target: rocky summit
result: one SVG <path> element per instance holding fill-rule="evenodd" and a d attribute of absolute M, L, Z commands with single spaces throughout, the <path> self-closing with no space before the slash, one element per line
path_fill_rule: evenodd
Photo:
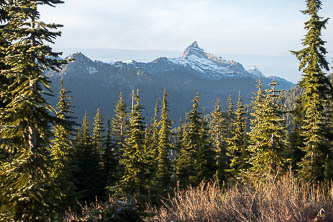
<path fill-rule="evenodd" d="M 91 118 L 99 106 L 105 116 L 112 116 L 114 107 L 121 91 L 130 105 L 130 95 L 133 89 L 140 89 L 142 98 L 142 102 L 145 107 L 144 113 L 148 117 L 152 115 L 153 107 L 157 98 L 162 96 L 162 93 L 165 88 L 170 96 L 170 115 L 173 120 L 184 119 L 183 114 L 191 108 L 191 101 L 197 91 L 200 97 L 200 106 L 208 112 L 212 109 L 218 96 L 223 104 L 226 100 L 229 94 L 235 99 L 239 91 L 240 91 L 245 103 L 249 103 L 253 94 L 256 89 L 256 81 L 261 78 L 265 87 L 274 78 L 279 84 L 279 89 L 291 89 L 295 84 L 281 78 L 275 77 L 267 77 L 263 74 L 255 67 L 246 70 L 243 65 L 235 61 L 229 61 L 206 52 L 195 41 L 185 49 L 183 55 L 177 58 L 171 58 L 161 57 L 147 63 L 139 62 L 133 60 L 108 63 L 93 60 L 80 53 L 76 53 L 70 56 L 74 60 L 68 64 L 63 66 L 61 72 L 50 71 L 46 73 L 52 80 L 52 89 L 54 93 L 58 92 L 60 78 L 64 78 L 65 89 L 72 90 L 72 100 L 75 107 L 74 111 L 76 116 L 81 117 L 85 111 Z M 48 99 L 52 104 L 56 103 L 57 97 Z"/>

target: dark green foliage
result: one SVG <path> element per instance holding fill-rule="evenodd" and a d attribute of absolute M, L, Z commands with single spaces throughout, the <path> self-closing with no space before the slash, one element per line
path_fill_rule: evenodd
<path fill-rule="evenodd" d="M 0 75 L 0 107 L 4 107 L 6 103 L 4 101 L 4 97 L 7 93 L 6 94 L 6 89 L 7 89 L 10 83 L 10 79 L 9 77 L 4 75 Z M 9 45 L 10 44 L 9 40 L 4 38 L 0 38 L 0 70 L 7 69 L 9 68 L 8 63 L 7 65 L 3 59 L 4 58 L 6 54 L 5 50 Z M 0 29 L 4 29 L 8 23 L 7 22 L 9 19 L 8 15 L 9 11 L 4 9 L 4 3 L 0 3 Z"/>
<path fill-rule="evenodd" d="M 277 100 L 280 96 L 280 91 L 276 91 L 275 87 L 277 83 L 273 81 L 271 84 L 272 88 L 263 92 L 262 89 L 261 81 L 258 82 L 258 90 L 254 102 L 254 111 L 251 115 L 254 117 L 251 119 L 250 144 L 248 149 L 252 155 L 249 159 L 250 167 L 247 172 L 253 179 L 253 181 L 266 181 L 269 179 L 274 179 L 278 176 L 282 175 L 284 167 L 283 153 L 285 152 L 287 145 L 286 137 L 287 131 L 285 124 L 285 121 L 282 116 L 283 115 L 282 108 L 277 104 Z"/>
<path fill-rule="evenodd" d="M 123 174 L 123 169 L 119 162 L 122 156 L 122 149 L 125 145 L 125 140 L 128 135 L 129 131 L 129 123 L 127 110 L 127 106 L 123 99 L 122 94 L 121 92 L 117 103 L 114 111 L 115 115 L 112 120 L 112 132 L 113 154 L 115 158 L 117 167 L 116 176 L 115 174 L 117 181 L 118 179 L 119 181 Z"/>
<path fill-rule="evenodd" d="M 119 176 L 119 172 L 116 171 L 119 169 L 118 163 L 119 165 L 119 160 L 116 155 L 115 148 L 114 150 L 115 145 L 112 143 L 111 130 L 111 122 L 109 118 L 107 120 L 106 132 L 105 147 L 105 151 L 103 159 L 104 163 L 104 174 L 105 178 L 106 186 L 114 186 L 115 184 L 118 180 Z"/>
<path fill-rule="evenodd" d="M 17 1 L 0 1 L 0 26 L 0 60 L 1 74 L 0 81 L 1 85 L 0 120 L 0 145 L 2 156 L 0 164 L 0 218 L 6 221 L 45 221 L 55 214 L 54 210 L 53 201 L 61 196 L 61 192 L 53 181 L 49 173 L 51 165 L 51 158 L 48 152 L 52 134 L 50 126 L 56 122 L 57 118 L 51 116 L 52 109 L 42 96 L 49 85 L 49 80 L 43 74 L 46 69 L 57 70 L 65 61 L 56 59 L 62 53 L 56 53 L 46 44 L 51 43 L 61 33 L 53 30 L 58 28 L 62 25 L 46 24 L 40 21 L 40 15 L 37 9 L 37 4 L 41 5 L 62 3 L 59 1 L 33 1 L 19 0 Z"/>
<path fill-rule="evenodd" d="M 305 28 L 307 31 L 305 38 L 302 42 L 304 49 L 292 52 L 297 57 L 300 62 L 299 70 L 303 72 L 303 77 L 299 85 L 304 89 L 304 93 L 301 99 L 301 104 L 304 115 L 302 123 L 302 136 L 304 139 L 304 144 L 302 148 L 305 154 L 300 163 L 298 164 L 300 168 L 299 173 L 300 177 L 307 180 L 315 179 L 322 180 L 326 179 L 330 180 L 332 178 L 326 178 L 324 174 L 325 170 L 325 160 L 327 156 L 330 158 L 332 152 L 329 147 L 329 142 L 326 134 L 328 125 L 327 123 L 328 115 L 327 111 L 328 101 L 328 95 L 332 93 L 332 86 L 322 70 L 329 70 L 328 63 L 325 58 L 327 52 L 324 46 L 325 42 L 321 38 L 322 29 L 325 29 L 328 19 L 323 19 L 318 16 L 318 12 L 321 8 L 321 0 L 307 0 L 307 9 L 303 11 L 303 14 L 309 15 L 311 17 L 305 24 Z"/>
<path fill-rule="evenodd" d="M 200 132 L 199 143 L 199 149 L 197 155 L 197 163 L 198 165 L 196 171 L 197 169 L 197 184 L 201 182 L 203 180 L 207 181 L 210 180 L 215 173 L 216 169 L 215 160 L 215 153 L 211 143 L 208 131 L 208 126 L 207 121 L 205 118 L 204 112 L 202 113 L 201 122 Z"/>
<path fill-rule="evenodd" d="M 128 134 L 128 138 L 125 139 L 125 143 L 123 149 L 123 155 L 120 161 L 124 168 L 124 174 L 120 181 L 120 190 L 117 191 L 122 196 L 131 199 L 136 199 L 141 202 L 148 200 L 148 189 L 147 184 L 150 184 L 149 177 L 146 176 L 150 173 L 148 168 L 150 164 L 150 157 L 146 155 L 147 151 L 145 144 L 145 135 L 144 118 L 141 113 L 142 107 L 139 96 L 139 89 L 136 95 L 134 95 L 135 103 L 131 111 L 129 121 L 130 121 L 130 125 Z"/>
<path fill-rule="evenodd" d="M 225 116 L 226 128 L 226 137 L 228 141 L 232 136 L 233 128 L 233 124 L 235 116 L 234 109 L 234 104 L 232 103 L 232 99 L 231 95 L 229 95 L 227 101 L 227 108 Z"/>
<path fill-rule="evenodd" d="M 155 105 L 154 111 L 154 115 L 152 119 L 151 124 L 147 127 L 146 128 L 146 133 L 145 137 L 146 137 L 145 141 L 148 151 L 152 154 L 150 154 L 153 159 L 155 161 L 158 155 L 158 147 L 157 149 L 159 142 L 159 129 L 160 125 L 159 118 L 159 111 L 160 113 L 159 106 L 159 98 L 158 98 Z M 153 166 L 154 168 L 157 166 Z"/>
<path fill-rule="evenodd" d="M 100 161 L 100 165 L 103 170 L 104 167 L 103 159 L 104 153 L 105 136 L 104 133 L 104 126 L 102 116 L 100 112 L 100 110 L 98 107 L 94 120 L 94 127 L 93 131 L 92 142 L 98 154 Z"/>
<path fill-rule="evenodd" d="M 193 101 L 192 110 L 186 115 L 187 119 L 186 118 L 185 128 L 183 136 L 183 141 L 181 149 L 178 154 L 176 165 L 176 169 L 177 179 L 179 181 L 181 189 L 189 185 L 197 186 L 202 180 L 208 180 L 214 172 L 210 171 L 207 175 L 207 170 L 212 168 L 212 164 L 211 147 L 203 141 L 208 142 L 207 137 L 207 132 L 205 124 L 201 114 L 199 111 L 199 97 L 197 93 Z"/>
<path fill-rule="evenodd" d="M 184 139 L 184 125 L 182 124 L 182 120 L 180 119 L 178 123 L 177 131 L 177 135 L 175 147 L 175 150 L 177 154 L 182 150 Z"/>
<path fill-rule="evenodd" d="M 82 125 L 72 140 L 73 127 L 70 92 L 65 90 L 61 80 L 59 98 L 56 110 L 46 102 L 50 80 L 42 74 L 49 70 L 58 70 L 66 61 L 59 59 L 60 53 L 54 53 L 46 43 L 51 43 L 60 33 L 53 30 L 62 26 L 53 24 L 49 25 L 39 21 L 38 5 L 55 5 L 63 2 L 56 0 L 43 0 L 35 1 L 21 0 L 0 1 L 0 204 L 0 221 L 58 221 L 68 207 L 75 209 L 74 200 L 92 202 L 97 199 L 106 200 L 105 190 L 111 195 L 124 201 L 124 203 L 110 197 L 110 203 L 96 204 L 91 208 L 84 208 L 81 219 L 115 221 L 140 221 L 139 210 L 125 203 L 128 199 L 142 209 L 148 204 L 159 205 L 178 182 L 181 189 L 191 186 L 197 186 L 204 180 L 211 180 L 215 174 L 217 184 L 222 185 L 240 179 L 251 178 L 251 182 L 273 182 L 286 168 L 287 163 L 297 172 L 299 177 L 306 180 L 330 182 L 333 177 L 333 97 L 332 85 L 323 70 L 328 70 L 328 64 L 325 59 L 326 51 L 321 34 L 328 20 L 318 17 L 318 11 L 321 7 L 321 0 L 307 0 L 307 10 L 302 12 L 312 17 L 304 24 L 307 33 L 303 41 L 304 49 L 293 52 L 300 61 L 299 69 L 304 75 L 299 87 L 285 94 L 283 99 L 280 92 L 276 90 L 277 85 L 273 80 L 271 89 L 263 90 L 260 80 L 253 105 L 245 107 L 239 92 L 236 112 L 229 96 L 225 114 L 222 112 L 219 99 L 208 118 L 200 112 L 198 94 L 194 97 L 192 108 L 186 115 L 184 124 L 179 123 L 178 129 L 172 129 L 172 123 L 169 118 L 167 95 L 164 90 L 160 117 L 159 102 L 155 104 L 154 117 L 150 123 L 146 125 L 142 112 L 143 108 L 140 102 L 139 91 L 132 97 L 133 101 L 131 112 L 127 114 L 127 108 L 121 93 L 115 109 L 115 115 L 111 122 L 108 118 L 105 130 L 102 117 L 98 108 L 94 121 L 94 128 L 91 136 L 88 118 L 84 116 Z M 204 82 L 221 88 L 219 81 L 197 81 L 198 86 Z M 250 130 L 247 123 L 248 111 L 252 114 Z M 52 111 L 56 112 L 56 116 L 52 116 Z M 282 107 L 290 112 L 283 112 Z M 290 134 L 287 141 L 287 130 Z"/>
<path fill-rule="evenodd" d="M 292 111 L 292 121 L 290 129 L 289 128 L 288 141 L 289 145 L 286 151 L 285 155 L 289 162 L 291 168 L 295 170 L 298 170 L 297 162 L 298 164 L 304 156 L 304 150 L 302 150 L 304 142 L 304 139 L 302 131 L 303 131 L 301 126 L 304 118 L 304 112 L 303 108 L 304 108 L 301 104 L 301 100 L 297 99 L 294 104 L 294 108 Z"/>
<path fill-rule="evenodd" d="M 82 125 L 81 129 L 76 137 L 74 147 L 75 145 L 75 155 L 74 159 L 77 166 L 77 170 L 74 174 L 75 184 L 77 188 L 77 192 L 79 193 L 79 201 L 95 201 L 96 196 L 101 197 L 104 192 L 103 179 L 102 172 L 101 172 L 99 155 L 92 141 L 89 124 L 86 114 L 83 119 Z"/>
<path fill-rule="evenodd" d="M 148 165 L 146 167 L 147 174 L 146 175 L 147 179 L 148 199 L 149 203 L 152 199 L 156 202 L 157 194 L 158 190 L 155 186 L 154 188 L 154 182 L 156 185 L 156 181 L 154 181 L 154 176 L 155 176 L 158 165 L 157 160 L 158 156 L 159 132 L 159 97 L 155 103 L 154 114 L 150 124 L 146 126 L 145 131 L 145 142 L 144 140 L 145 145 L 146 157 Z"/>
<path fill-rule="evenodd" d="M 228 170 L 225 170 L 230 173 L 232 177 L 237 178 L 248 168 L 248 160 L 249 154 L 247 150 L 248 143 L 247 130 L 247 119 L 243 104 L 241 99 L 240 92 L 239 93 L 237 105 L 237 108 L 234 114 L 235 116 L 232 123 L 233 128 L 232 131 L 232 136 L 228 141 L 227 154 L 230 159 L 230 165 Z"/>
<path fill-rule="evenodd" d="M 177 128 L 177 132 L 175 148 L 174 152 L 172 152 L 172 157 L 173 171 L 175 171 L 176 175 L 176 180 L 180 181 L 179 180 L 178 177 L 180 172 L 179 170 L 181 167 L 182 162 L 181 158 L 184 158 L 180 154 L 184 148 L 184 136 L 186 132 L 185 131 L 185 127 L 186 121 L 183 125 L 181 120 L 179 120 L 179 123 Z"/>
<path fill-rule="evenodd" d="M 156 170 L 153 181 L 154 189 L 157 191 L 159 199 L 162 197 L 166 197 L 168 192 L 171 191 L 172 179 L 171 181 L 172 169 L 171 161 L 169 155 L 170 150 L 174 147 L 171 141 L 171 122 L 168 117 L 168 110 L 167 95 L 165 90 L 164 92 L 162 102 L 161 119 L 159 125 L 160 125 L 160 129 L 158 133 L 159 140 L 157 148 L 158 154 L 156 160 L 157 163 Z"/>
<path fill-rule="evenodd" d="M 118 146 L 122 147 L 123 146 L 127 131 L 128 131 L 129 124 L 128 119 L 127 108 L 126 104 L 123 99 L 122 94 L 121 92 L 119 98 L 114 111 L 115 113 L 114 119 L 113 117 L 112 122 L 112 131 L 113 143 Z"/>
<path fill-rule="evenodd" d="M 183 146 L 179 153 L 177 159 L 176 168 L 177 180 L 179 181 L 181 189 L 189 185 L 197 185 L 198 181 L 197 175 L 197 171 L 196 171 L 198 164 L 197 154 L 200 146 L 200 138 L 201 118 L 201 114 L 199 111 L 199 106 L 198 101 L 199 97 L 197 93 L 193 100 L 192 110 L 186 115 L 186 121 L 184 133 Z"/>
<path fill-rule="evenodd" d="M 68 207 L 69 207 L 75 204 L 75 187 L 72 179 L 73 173 L 75 166 L 73 162 L 73 156 L 74 152 L 71 137 L 73 130 L 73 124 L 71 114 L 72 114 L 71 107 L 71 96 L 69 95 L 70 91 L 66 91 L 63 87 L 63 80 L 61 80 L 59 97 L 59 101 L 57 107 L 57 118 L 63 120 L 55 126 L 54 131 L 54 139 L 52 140 L 51 153 L 52 162 L 51 175 L 55 181 L 54 183 L 59 183 L 61 189 L 63 194 L 59 202 L 64 212 Z M 54 203 L 55 206 L 58 203 Z"/>
<path fill-rule="evenodd" d="M 227 127 L 225 119 L 221 110 L 220 100 L 218 99 L 215 106 L 214 110 L 211 114 L 210 128 L 209 130 L 210 138 L 213 148 L 215 152 L 216 173 L 216 180 L 221 184 L 226 181 L 225 169 L 228 169 L 229 165 L 229 163 L 226 149 L 227 147 Z"/>
<path fill-rule="evenodd" d="M 333 160 L 332 162 L 333 156 L 332 157 L 333 153 L 333 92 L 329 97 L 328 117 L 328 127 L 327 134 L 329 142 L 329 151 L 331 151 L 326 154 L 325 163 L 325 178 L 333 178 Z M 333 73 L 331 73 L 329 74 L 329 78 L 330 80 L 332 86 L 333 84 Z"/>
<path fill-rule="evenodd" d="M 53 144 L 51 150 L 51 156 L 54 163 L 52 169 L 52 176 L 56 178 L 66 170 L 65 168 L 69 165 L 71 161 L 70 159 L 72 155 L 72 142 L 71 137 L 73 130 L 73 122 L 71 121 L 72 117 L 70 115 L 72 114 L 71 107 L 71 96 L 69 95 L 70 91 L 66 91 L 63 87 L 63 80 L 61 80 L 60 90 L 59 97 L 59 101 L 57 105 L 57 118 L 62 120 L 61 124 L 57 124 L 54 129 L 54 134 L 55 138 L 52 141 Z"/>

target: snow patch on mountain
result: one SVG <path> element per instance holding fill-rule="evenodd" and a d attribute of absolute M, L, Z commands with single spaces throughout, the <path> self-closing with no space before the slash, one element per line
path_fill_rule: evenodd
<path fill-rule="evenodd" d="M 160 57 L 148 63 L 142 62 L 138 62 L 134 60 L 119 61 L 110 63 L 106 63 L 95 61 L 93 61 L 81 53 L 76 53 L 71 56 L 76 62 L 70 67 L 76 69 L 78 74 L 79 72 L 82 77 L 84 74 L 90 75 L 108 70 L 121 70 L 121 72 L 126 71 L 135 73 L 140 76 L 145 76 L 145 78 L 150 78 L 155 75 L 162 75 L 168 72 L 183 73 L 187 73 L 191 74 L 197 78 L 211 80 L 219 80 L 224 79 L 249 77 L 255 79 L 263 78 L 269 80 L 277 77 L 265 77 L 259 69 L 255 66 L 251 67 L 247 70 L 243 67 L 243 65 L 233 60 L 229 61 L 222 58 L 206 52 L 200 47 L 196 41 L 189 45 L 185 50 L 181 57 L 173 58 Z M 67 66 L 65 66 L 61 74 L 67 73 Z M 279 79 L 281 83 L 283 79 Z"/>
<path fill-rule="evenodd" d="M 182 57 L 176 58 L 170 58 L 169 61 L 176 65 L 185 67 L 190 68 L 198 73 L 197 75 L 202 78 L 206 79 L 210 79 L 217 80 L 225 78 L 251 76 L 243 67 L 241 64 L 234 61 L 229 61 L 225 60 L 220 57 L 217 57 L 209 53 L 206 53 L 203 49 L 199 47 L 198 43 L 195 41 L 185 50 Z"/>
<path fill-rule="evenodd" d="M 265 77 L 261 71 L 255 66 L 250 67 L 247 71 L 247 72 L 252 74 L 260 78 Z"/>
<path fill-rule="evenodd" d="M 94 67 L 89 67 L 87 68 L 89 73 L 89 74 L 93 74 L 98 72 L 98 70 Z"/>
<path fill-rule="evenodd" d="M 121 62 L 123 62 L 123 63 L 127 64 L 131 64 L 136 61 L 132 60 L 126 60 Z"/>

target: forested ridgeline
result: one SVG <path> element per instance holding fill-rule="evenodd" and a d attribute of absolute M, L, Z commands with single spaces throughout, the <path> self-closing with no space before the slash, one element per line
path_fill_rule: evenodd
<path fill-rule="evenodd" d="M 213 112 L 205 113 L 200 109 L 199 94 L 194 95 L 192 107 L 176 125 L 168 116 L 169 110 L 167 91 L 157 99 L 153 119 L 145 120 L 142 114 L 143 106 L 140 102 L 139 90 L 132 92 L 132 104 L 126 104 L 121 93 L 112 119 L 103 120 L 99 108 L 92 123 L 84 116 L 82 124 L 76 124 L 72 111 L 70 91 L 65 90 L 61 81 L 58 104 L 54 109 L 46 102 L 45 95 L 49 95 L 49 80 L 43 73 L 48 69 L 58 70 L 69 61 L 59 59 L 60 53 L 53 52 L 49 44 L 61 33 L 56 30 L 62 25 L 41 22 L 38 6 L 43 5 L 54 6 L 63 2 L 58 0 L 14 1 L 0 1 L 0 88 L 0 221 L 87 221 L 91 220 L 112 221 L 139 221 L 154 214 L 170 218 L 165 212 L 175 212 L 177 206 L 187 206 L 181 200 L 187 192 L 201 192 L 202 199 L 212 191 L 225 195 L 222 203 L 238 203 L 250 201 L 237 196 L 237 191 L 245 195 L 258 192 L 256 197 L 258 209 L 264 206 L 265 198 L 271 198 L 268 188 L 274 188 L 277 196 L 283 186 L 298 189 L 293 197 L 299 201 L 308 201 L 307 197 L 316 202 L 311 209 L 316 212 L 321 207 L 332 206 L 331 185 L 333 174 L 333 109 L 332 86 L 325 72 L 329 70 L 326 54 L 325 43 L 321 38 L 321 32 L 328 20 L 317 16 L 322 4 L 319 0 L 306 0 L 307 9 L 302 12 L 311 18 L 304 24 L 307 33 L 303 41 L 303 49 L 291 52 L 300 60 L 299 70 L 303 72 L 303 77 L 299 84 L 299 88 L 289 92 L 289 97 L 276 88 L 277 84 L 274 80 L 266 90 L 259 79 L 250 109 L 245 108 L 240 92 L 237 101 L 232 101 L 230 96 L 225 107 L 221 107 L 221 101 L 217 100 Z M 270 212 L 263 210 L 251 216 L 235 217 L 229 216 L 230 221 L 240 221 L 245 218 L 249 221 L 260 221 L 261 213 Z M 200 221 L 189 217 L 185 217 L 180 220 Z M 203 181 L 216 183 L 206 185 Z M 311 189 L 321 195 L 315 196 Z M 277 216 L 274 221 L 283 221 Z M 289 182 L 286 173 L 292 177 Z M 227 198 L 229 194 L 233 201 Z M 320 206 L 319 201 L 326 206 Z M 92 208 L 87 207 L 92 202 Z"/>

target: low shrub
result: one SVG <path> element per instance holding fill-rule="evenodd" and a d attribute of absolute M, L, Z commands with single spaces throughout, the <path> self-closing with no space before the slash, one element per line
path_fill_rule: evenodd
<path fill-rule="evenodd" d="M 105 202 L 98 202 L 97 199 L 95 203 L 91 203 L 90 205 L 86 204 L 84 206 L 80 205 L 81 207 L 81 212 L 77 213 L 70 210 L 66 212 L 66 217 L 65 215 L 64 221 L 69 222 L 83 221 L 92 222 L 138 222 L 142 221 L 138 209 L 133 205 L 125 202 L 119 201 L 113 198 L 109 198 L 109 201 Z"/>
<path fill-rule="evenodd" d="M 298 181 L 291 175 L 285 175 L 280 180 L 260 184 L 255 186 L 237 184 L 225 192 L 218 186 L 214 183 L 202 183 L 196 188 L 189 187 L 186 191 L 175 191 L 174 195 L 164 202 L 162 207 L 158 209 L 150 206 L 146 212 L 153 214 L 153 217 L 147 217 L 146 221 L 150 222 L 154 221 L 163 222 L 177 221 L 196 222 L 218 222 L 222 221 L 235 222 L 241 221 L 254 222 L 287 222 L 324 221 L 333 221 L 333 203 L 332 199 L 333 195 L 333 189 L 318 185 L 311 185 L 307 183 Z"/>

